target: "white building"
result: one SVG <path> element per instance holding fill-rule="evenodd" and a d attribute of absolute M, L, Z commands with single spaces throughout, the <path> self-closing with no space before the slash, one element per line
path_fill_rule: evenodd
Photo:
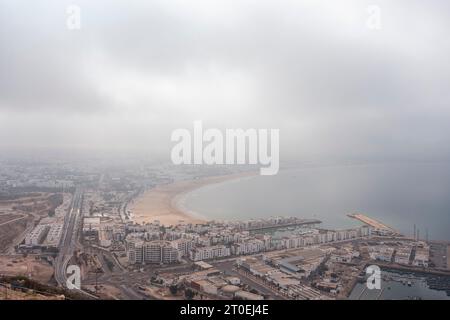
<path fill-rule="evenodd" d="M 48 230 L 50 229 L 49 225 L 45 225 L 39 224 L 28 234 L 26 235 L 25 240 L 25 244 L 28 245 L 34 245 L 32 246 L 40 245 L 43 241 L 47 235 Z"/>
<path fill-rule="evenodd" d="M 189 239 L 181 238 L 182 239 L 178 239 L 171 242 L 172 246 L 178 250 L 179 250 L 181 256 L 187 256 L 192 248 L 194 247 L 194 241 L 193 241 Z"/>
<path fill-rule="evenodd" d="M 369 254 L 371 259 L 373 260 L 377 260 L 387 262 L 391 262 L 394 252 L 394 248 L 383 245 L 379 245 L 381 246 L 377 246 L 369 247 Z"/>
<path fill-rule="evenodd" d="M 170 241 L 154 241 L 148 242 L 140 240 L 133 240 L 127 241 L 126 247 L 127 251 L 128 259 L 131 264 L 143 264 L 147 263 L 154 264 L 170 264 L 178 262 L 180 257 L 180 252 L 172 245 Z"/>
<path fill-rule="evenodd" d="M 265 242 L 262 240 L 256 239 L 252 239 L 250 240 L 244 241 L 240 243 L 233 244 L 231 248 L 233 254 L 237 255 L 241 255 L 252 254 L 261 252 L 265 250 Z"/>
<path fill-rule="evenodd" d="M 191 250 L 190 252 L 190 256 L 191 260 L 196 261 L 212 259 L 217 258 L 226 257 L 231 255 L 231 249 L 223 245 L 218 245 L 216 246 L 198 247 Z"/>
<path fill-rule="evenodd" d="M 429 260 L 430 250 L 429 246 L 423 243 L 422 244 L 417 245 L 414 259 L 412 263 L 415 266 L 428 267 Z"/>
<path fill-rule="evenodd" d="M 52 247 L 59 247 L 62 235 L 62 231 L 63 225 L 60 223 L 54 223 L 56 224 L 51 224 L 45 241 L 45 245 Z"/>
<path fill-rule="evenodd" d="M 394 261 L 399 264 L 408 265 L 410 262 L 411 255 L 412 251 L 412 247 L 410 245 L 406 245 L 404 246 L 398 247 L 396 250 Z"/>

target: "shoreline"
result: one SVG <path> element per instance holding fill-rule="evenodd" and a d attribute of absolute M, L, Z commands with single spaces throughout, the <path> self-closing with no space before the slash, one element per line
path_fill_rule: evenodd
<path fill-rule="evenodd" d="M 168 184 L 156 186 L 156 187 L 146 191 L 134 199 L 130 207 L 132 214 L 132 219 L 135 223 L 142 224 L 150 223 L 155 221 L 159 221 L 161 225 L 167 226 L 185 223 L 191 223 L 198 224 L 207 223 L 210 219 L 187 209 L 183 203 L 189 193 L 200 188 L 228 181 L 242 178 L 255 176 L 258 173 L 253 171 L 247 172 L 208 177 L 197 179 L 179 181 Z"/>

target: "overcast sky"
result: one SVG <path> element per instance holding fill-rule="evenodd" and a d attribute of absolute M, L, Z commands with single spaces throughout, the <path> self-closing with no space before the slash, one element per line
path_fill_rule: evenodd
<path fill-rule="evenodd" d="M 191 128 L 194 120 L 202 120 L 205 127 L 234 128 L 280 128 L 281 161 L 288 159 L 362 159 L 368 161 L 399 159 L 423 159 L 444 160 L 450 158 L 450 2 L 445 0 L 331 1 L 306 0 L 278 1 L 247 0 L 162 1 L 41 1 L 0 0 L 0 150 L 113 150 L 123 152 L 152 154 L 170 158 L 170 133 L 177 128 Z M 81 30 L 67 29 L 67 5 L 76 4 L 81 8 Z M 381 30 L 367 28 L 368 5 L 378 5 L 381 10 Z"/>

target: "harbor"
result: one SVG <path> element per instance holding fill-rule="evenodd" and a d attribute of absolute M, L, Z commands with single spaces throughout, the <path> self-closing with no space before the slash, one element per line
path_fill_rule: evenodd
<path fill-rule="evenodd" d="M 357 300 L 450 300 L 450 276 L 440 276 L 428 274 L 420 274 L 412 272 L 403 272 L 391 270 L 386 270 L 382 269 L 381 282 L 381 288 L 370 290 L 366 284 L 366 277 L 362 277 L 358 283 L 357 282 L 348 299 Z"/>

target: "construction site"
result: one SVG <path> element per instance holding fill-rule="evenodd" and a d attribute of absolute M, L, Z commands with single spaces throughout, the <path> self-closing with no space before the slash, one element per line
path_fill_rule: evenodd
<path fill-rule="evenodd" d="M 0 200 L 0 253 L 10 253 L 14 252 L 14 248 L 24 240 L 26 234 L 30 232 L 41 219 L 52 215 L 57 207 L 61 205 L 62 201 L 62 195 L 49 193 L 28 193 L 30 194 L 3 196 Z"/>

